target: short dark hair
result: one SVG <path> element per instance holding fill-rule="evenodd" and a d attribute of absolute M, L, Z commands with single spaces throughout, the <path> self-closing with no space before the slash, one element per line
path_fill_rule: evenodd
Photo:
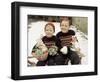
<path fill-rule="evenodd" d="M 45 25 L 45 30 L 48 25 L 49 25 L 53 27 L 54 33 L 55 31 L 55 27 L 53 23 L 50 22 Z"/>
<path fill-rule="evenodd" d="M 60 21 L 60 27 L 61 25 L 62 21 L 69 21 L 69 25 L 73 24 L 72 23 L 72 17 L 62 17 L 62 19 Z"/>

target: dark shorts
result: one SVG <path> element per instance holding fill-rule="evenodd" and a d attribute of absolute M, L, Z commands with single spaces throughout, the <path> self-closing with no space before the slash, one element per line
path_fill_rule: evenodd
<path fill-rule="evenodd" d="M 38 61 L 37 66 L 42 66 L 49 65 L 47 66 L 54 65 L 68 65 L 68 61 L 70 60 L 72 65 L 80 64 L 80 59 L 78 55 L 75 51 L 70 51 L 72 50 L 68 51 L 68 53 L 66 54 L 59 53 L 59 55 L 53 56 L 48 56 L 47 60 L 43 61 Z"/>
<path fill-rule="evenodd" d="M 76 64 L 80 64 L 80 59 L 78 55 L 75 51 L 71 51 L 71 50 L 66 54 L 59 53 L 59 57 L 58 55 L 55 59 L 57 65 L 67 65 L 69 60 L 70 60 L 72 65 Z"/>

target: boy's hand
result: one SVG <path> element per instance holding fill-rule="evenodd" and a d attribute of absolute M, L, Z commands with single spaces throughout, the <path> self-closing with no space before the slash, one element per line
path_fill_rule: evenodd
<path fill-rule="evenodd" d="M 71 43 L 74 44 L 75 44 L 76 40 L 76 37 L 74 36 L 72 36 L 72 40 Z"/>

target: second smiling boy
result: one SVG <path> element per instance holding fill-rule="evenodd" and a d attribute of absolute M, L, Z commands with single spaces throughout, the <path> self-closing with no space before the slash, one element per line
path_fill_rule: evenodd
<path fill-rule="evenodd" d="M 61 51 L 60 53 L 59 51 L 60 57 L 57 59 L 55 60 L 58 60 L 60 62 L 61 60 L 62 63 L 60 64 L 65 64 L 66 59 L 68 58 L 71 62 L 71 64 L 80 64 L 80 59 L 77 53 L 71 50 L 72 42 L 72 38 L 75 34 L 76 33 L 72 30 L 69 30 L 70 26 L 70 22 L 68 18 L 63 20 L 60 22 L 60 27 L 61 31 L 57 33 L 57 35 L 56 36 L 60 44 L 59 50 L 60 49 L 61 49 L 65 47 L 66 47 L 67 50 L 68 48 L 68 53 L 65 53 L 65 54 Z M 63 63 L 62 61 L 63 59 Z"/>

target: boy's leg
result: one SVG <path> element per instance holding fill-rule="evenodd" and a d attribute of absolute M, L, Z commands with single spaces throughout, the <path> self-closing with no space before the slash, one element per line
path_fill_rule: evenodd
<path fill-rule="evenodd" d="M 73 65 L 76 64 L 80 64 L 80 59 L 78 55 L 75 51 L 72 51 L 70 50 L 67 55 L 67 56 L 71 61 L 72 66 Z"/>
<path fill-rule="evenodd" d="M 36 65 L 37 66 L 45 66 L 46 65 L 46 61 L 38 61 Z"/>
<path fill-rule="evenodd" d="M 54 56 L 50 56 L 52 57 L 49 57 L 48 62 L 47 64 L 50 65 L 55 65 Z"/>
<path fill-rule="evenodd" d="M 65 60 L 65 65 L 68 65 L 69 60 L 68 56 Z"/>
<path fill-rule="evenodd" d="M 64 65 L 65 61 L 65 57 L 64 59 L 63 54 L 60 53 L 59 55 L 55 56 L 55 61 L 56 65 Z"/>

